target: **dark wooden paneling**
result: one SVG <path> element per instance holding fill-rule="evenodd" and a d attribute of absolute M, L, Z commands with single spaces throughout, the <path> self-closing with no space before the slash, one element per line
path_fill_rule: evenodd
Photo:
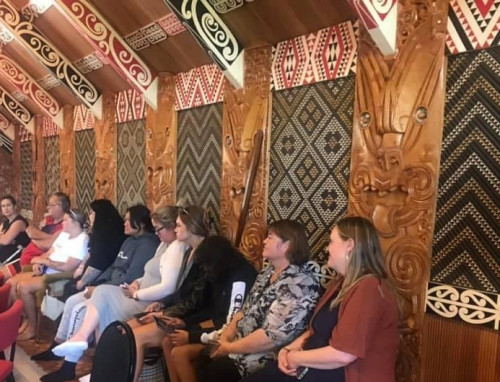
<path fill-rule="evenodd" d="M 500 333 L 496 331 L 461 322 L 427 314 L 425 315 L 422 335 L 422 381 L 429 382 L 498 382 L 500 378 Z"/>

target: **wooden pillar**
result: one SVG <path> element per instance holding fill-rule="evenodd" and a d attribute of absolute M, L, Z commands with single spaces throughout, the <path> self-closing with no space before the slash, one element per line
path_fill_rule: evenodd
<path fill-rule="evenodd" d="M 396 371 L 398 381 L 420 381 L 421 332 L 425 307 L 425 295 L 430 273 L 431 253 L 435 214 L 444 109 L 445 83 L 445 59 L 444 52 L 448 1 L 444 0 L 401 0 L 398 24 L 398 52 L 394 57 L 384 58 L 364 30 L 361 34 L 358 54 L 351 168 L 349 187 L 349 213 L 368 217 L 372 220 L 380 235 L 390 276 L 395 286 L 401 309 L 401 345 Z"/>
<path fill-rule="evenodd" d="M 175 78 L 172 74 L 160 74 L 158 81 L 158 107 L 156 111 L 148 106 L 146 121 L 147 138 L 146 143 L 146 165 L 147 169 L 146 190 L 146 197 L 147 205 L 152 211 L 162 205 L 175 205 L 176 201 L 176 177 L 177 131 L 178 127 L 177 122 L 177 112 L 175 109 Z"/>
<path fill-rule="evenodd" d="M 115 98 L 115 94 L 103 94 L 103 115 L 101 120 L 95 120 L 95 127 L 96 163 L 95 186 L 95 199 L 104 198 L 109 199 L 114 205 L 117 202 L 116 187 L 117 149 L 116 151 L 117 140 L 116 117 Z"/>
<path fill-rule="evenodd" d="M 21 205 L 21 150 L 20 131 L 21 127 L 18 125 L 14 125 L 14 135 L 12 156 L 13 168 L 13 176 L 12 193 L 18 202 L 19 209 Z"/>
<path fill-rule="evenodd" d="M 65 193 L 70 197 L 71 204 L 72 206 L 76 205 L 76 165 L 75 143 L 74 120 L 74 106 L 65 106 L 63 109 L 63 129 L 61 129 L 59 133 L 60 159 L 60 190 Z"/>
<path fill-rule="evenodd" d="M 33 220 L 37 222 L 42 220 L 44 215 L 46 206 L 45 187 L 45 153 L 44 136 L 42 120 L 43 116 L 35 116 L 35 132 L 33 136 L 32 142 L 33 164 L 32 162 L 33 173 L 32 198 L 33 216 Z"/>
<path fill-rule="evenodd" d="M 271 78 L 271 46 L 265 46 L 245 50 L 245 88 L 236 91 L 226 80 L 224 96 L 223 125 L 223 162 L 221 198 L 221 225 L 223 233 L 229 238 L 235 240 L 243 202 L 246 192 L 249 199 L 249 206 L 246 216 L 244 229 L 239 247 L 254 263 L 261 264 L 261 246 L 266 232 L 267 198 L 267 178 L 269 163 L 268 137 L 270 130 L 271 102 L 270 84 Z M 254 156 L 258 159 L 258 163 L 252 189 L 248 189 L 249 182 L 247 182 L 251 165 L 256 135 L 260 130 L 263 134 L 263 141 L 258 155 Z"/>

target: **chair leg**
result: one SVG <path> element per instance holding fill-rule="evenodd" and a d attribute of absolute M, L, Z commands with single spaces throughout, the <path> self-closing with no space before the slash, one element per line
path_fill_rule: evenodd
<path fill-rule="evenodd" d="M 15 377 L 14 379 L 13 371 L 8 377 L 7 375 L 6 382 L 15 382 Z"/>

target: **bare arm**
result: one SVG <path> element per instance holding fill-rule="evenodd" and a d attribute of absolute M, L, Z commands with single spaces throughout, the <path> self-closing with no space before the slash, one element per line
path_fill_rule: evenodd
<path fill-rule="evenodd" d="M 293 350 L 289 352 L 287 357 L 289 366 L 289 368 L 294 369 L 300 366 L 309 367 L 319 369 L 333 369 L 346 366 L 358 358 L 354 355 L 340 351 L 330 346 L 326 346 L 324 347 L 306 351 L 299 351 Z"/>
<path fill-rule="evenodd" d="M 26 225 L 23 221 L 19 220 L 14 222 L 13 222 L 7 231 L 0 236 L 0 245 L 6 245 L 11 244 L 18 234 L 26 230 Z"/>
<path fill-rule="evenodd" d="M 67 261 L 65 262 L 59 262 L 51 260 L 48 258 L 44 258 L 39 260 L 38 263 L 60 271 L 71 271 L 77 268 L 81 261 L 82 260 L 70 257 L 69 257 Z"/>
<path fill-rule="evenodd" d="M 28 235 L 31 239 L 33 243 L 43 250 L 47 250 L 50 248 L 57 237 L 61 231 L 58 231 L 52 234 L 48 234 L 40 230 L 32 225 L 30 225 L 26 231 Z"/>
<path fill-rule="evenodd" d="M 243 318 L 243 313 L 240 311 L 236 313 L 231 321 L 227 326 L 220 336 L 220 340 L 226 341 L 230 341 L 233 340 L 236 335 L 237 322 Z"/>

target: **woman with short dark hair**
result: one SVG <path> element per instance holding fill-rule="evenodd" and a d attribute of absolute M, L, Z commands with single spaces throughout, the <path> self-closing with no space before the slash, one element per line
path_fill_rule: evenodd
<path fill-rule="evenodd" d="M 280 350 L 277 364 L 272 364 L 243 381 L 248 382 L 293 382 L 299 379 L 308 382 L 356 382 L 360 381 L 383 382 L 395 382 L 395 363 L 399 340 L 397 325 L 398 319 L 398 309 L 394 293 L 386 272 L 384 259 L 376 230 L 371 222 L 361 217 L 347 217 L 338 221 L 331 233 L 328 248 L 329 256 L 328 265 L 342 276 L 338 282 L 334 282 L 319 302 L 308 330 L 295 340 Z"/>
<path fill-rule="evenodd" d="M 304 227 L 299 223 L 289 220 L 280 220 L 268 226 L 268 237 L 264 240 L 263 257 L 270 263 L 259 274 L 243 306 L 220 335 L 218 346 L 212 355 L 213 360 L 201 369 L 201 381 L 236 381 L 262 368 L 275 357 L 275 352 L 282 346 L 292 340 L 303 331 L 319 295 L 319 283 L 317 277 L 305 266 L 309 253 Z M 180 362 L 175 358 L 182 353 L 180 349 L 174 348 L 172 355 L 174 362 Z M 185 382 L 193 380 L 180 375 L 180 381 Z"/>

